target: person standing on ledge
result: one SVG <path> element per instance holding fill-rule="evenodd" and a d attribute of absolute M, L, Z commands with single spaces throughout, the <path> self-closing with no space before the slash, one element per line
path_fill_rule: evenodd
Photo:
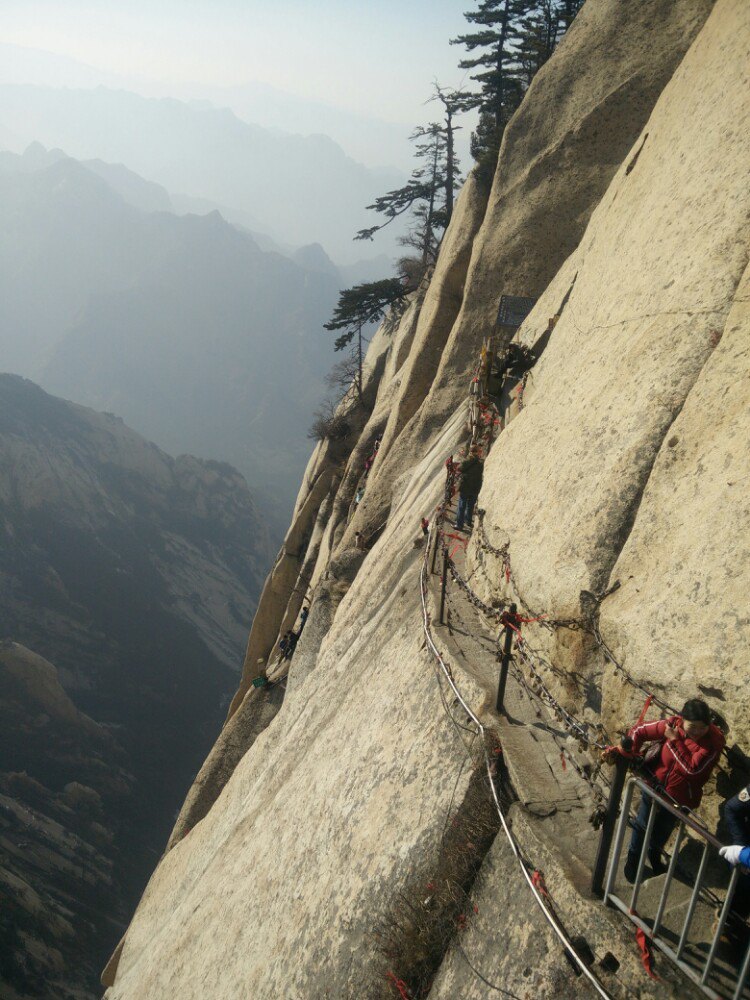
<path fill-rule="evenodd" d="M 732 846 L 721 847 L 720 855 L 731 865 L 740 865 L 741 873 L 736 885 L 735 893 L 732 902 L 732 912 L 744 922 L 750 915 L 750 784 L 725 803 L 723 817 Z M 748 929 L 745 925 L 742 940 L 746 940 L 748 936 Z"/>
<path fill-rule="evenodd" d="M 477 447 L 472 447 L 469 456 L 460 466 L 460 473 L 459 498 L 456 528 L 462 531 L 465 523 L 468 529 L 472 529 L 472 524 L 474 508 L 481 489 L 483 478 L 483 462 L 480 458 Z"/>
<path fill-rule="evenodd" d="M 711 720 L 710 709 L 706 702 L 700 699 L 690 699 L 685 703 L 681 715 L 637 726 L 631 733 L 634 753 L 638 754 L 645 743 L 657 742 L 657 753 L 651 766 L 654 786 L 678 805 L 696 809 L 700 804 L 703 788 L 718 761 L 725 742 L 722 732 Z M 648 856 L 653 874 L 661 874 L 667 869 L 660 857 L 677 821 L 676 816 L 657 805 L 648 852 Z M 630 883 L 635 881 L 652 800 L 644 794 L 636 817 L 624 870 L 625 877 Z"/>

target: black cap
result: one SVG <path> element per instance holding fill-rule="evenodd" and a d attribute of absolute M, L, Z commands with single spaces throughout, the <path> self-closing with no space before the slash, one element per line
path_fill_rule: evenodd
<path fill-rule="evenodd" d="M 681 715 L 684 721 L 690 721 L 701 722 L 707 724 L 711 724 L 711 714 L 710 709 L 707 703 L 701 699 L 695 698 L 687 701 L 683 707 Z"/>

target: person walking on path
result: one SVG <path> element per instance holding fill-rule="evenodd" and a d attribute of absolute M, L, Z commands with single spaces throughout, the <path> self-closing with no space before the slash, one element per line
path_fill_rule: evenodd
<path fill-rule="evenodd" d="M 292 630 L 288 630 L 283 641 L 285 642 L 283 660 L 291 660 L 295 650 L 299 636 Z"/>
<path fill-rule="evenodd" d="M 718 761 L 725 742 L 722 732 L 711 720 L 709 706 L 702 699 L 690 699 L 685 703 L 681 715 L 637 726 L 630 734 L 633 740 L 633 752 L 637 755 L 645 743 L 653 742 L 657 744 L 657 752 L 650 767 L 652 778 L 649 782 L 680 806 L 686 806 L 694 810 L 700 805 L 702 790 Z M 657 805 L 648 852 L 648 856 L 653 874 L 658 875 L 667 870 L 660 856 L 677 822 L 676 816 Z M 630 883 L 635 880 L 652 801 L 648 796 L 643 796 L 635 821 L 624 870 L 625 877 Z"/>
<path fill-rule="evenodd" d="M 481 489 L 483 478 L 483 463 L 476 448 L 472 448 L 469 457 L 461 464 L 460 469 L 459 499 L 456 526 L 457 530 L 463 530 L 464 522 L 471 530 L 473 518 L 474 508 Z"/>

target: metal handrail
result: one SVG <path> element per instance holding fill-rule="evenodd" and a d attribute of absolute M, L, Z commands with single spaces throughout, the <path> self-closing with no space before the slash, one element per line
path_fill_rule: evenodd
<path fill-rule="evenodd" d="M 730 912 L 740 872 L 738 866 L 733 869 L 718 920 L 713 931 L 710 947 L 704 959 L 691 965 L 684 959 L 685 950 L 689 946 L 691 926 L 701 894 L 710 851 L 719 851 L 723 844 L 699 822 L 638 777 L 631 777 L 627 783 L 615 835 L 604 891 L 604 901 L 616 907 L 651 938 L 652 942 L 711 1000 L 739 1000 L 746 996 L 745 987 L 750 971 L 750 942 L 738 969 L 732 968 L 730 993 L 720 985 L 709 981 L 723 931 Z M 676 842 L 666 872 L 665 880 L 655 914 L 650 923 L 636 908 L 642 884 L 646 858 L 650 854 L 652 835 L 657 813 L 661 809 L 666 811 L 678 821 Z M 664 938 L 663 923 L 668 898 L 677 866 L 677 858 L 687 830 L 691 830 L 704 844 L 676 948 Z M 637 788 L 651 803 L 629 903 L 619 898 L 614 890 L 625 838 L 629 823 L 631 802 Z"/>
<path fill-rule="evenodd" d="M 718 850 L 724 846 L 706 827 L 694 818 L 694 814 L 686 811 L 673 801 L 663 795 L 642 779 L 634 776 L 632 780 L 641 791 L 646 793 L 652 798 L 657 801 L 659 806 L 665 809 L 674 816 Z"/>

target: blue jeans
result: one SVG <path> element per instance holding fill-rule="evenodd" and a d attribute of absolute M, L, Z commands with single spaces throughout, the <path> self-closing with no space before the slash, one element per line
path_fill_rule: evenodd
<path fill-rule="evenodd" d="M 456 526 L 458 529 L 462 529 L 465 521 L 471 528 L 474 509 L 476 503 L 477 497 L 460 494 L 459 499 Z"/>
<path fill-rule="evenodd" d="M 678 820 L 668 811 L 657 806 L 649 847 L 649 859 L 654 858 L 658 859 Z M 640 806 L 635 820 L 628 853 L 637 860 L 642 848 L 652 800 L 644 795 L 641 800 Z"/>

